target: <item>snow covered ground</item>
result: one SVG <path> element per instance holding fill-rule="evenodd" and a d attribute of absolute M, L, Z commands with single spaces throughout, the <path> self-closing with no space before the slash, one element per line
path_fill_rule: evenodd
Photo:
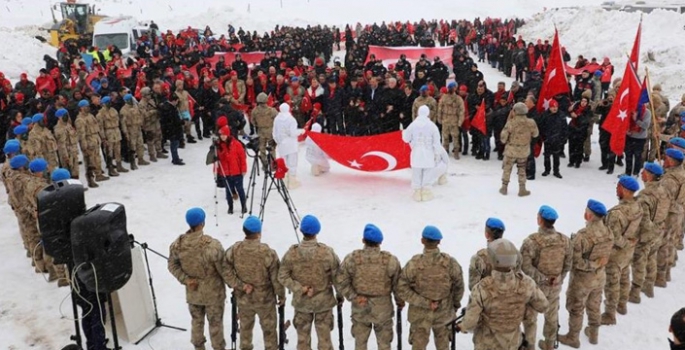
<path fill-rule="evenodd" d="M 557 229 L 569 235 L 583 227 L 583 211 L 588 198 L 600 199 L 608 206 L 616 205 L 615 190 L 617 179 L 596 170 L 599 165 L 595 132 L 594 153 L 589 163 L 584 163 L 580 169 L 569 169 L 562 164 L 563 180 L 539 177 L 542 160 L 538 159 L 538 179 L 529 183 L 530 197 L 502 196 L 497 192 L 500 185 L 501 163 L 495 160 L 485 162 L 469 157 L 450 163 L 449 184 L 435 189 L 435 201 L 415 204 L 411 199 L 409 170 L 373 174 L 353 171 L 333 163 L 331 174 L 316 178 L 310 175 L 301 149 L 298 172 L 304 187 L 290 192 L 301 216 L 310 213 L 317 215 L 324 226 L 318 239 L 335 248 L 340 258 L 360 247 L 363 227 L 367 223 L 374 223 L 383 230 L 385 237 L 383 248 L 397 255 L 403 264 L 422 250 L 420 243 L 421 229 L 428 224 L 439 226 L 445 237 L 440 249 L 454 255 L 466 272 L 470 257 L 485 244 L 483 225 L 488 216 L 503 218 L 507 228 L 505 236 L 519 246 L 527 235 L 536 231 L 536 215 L 538 207 L 545 204 L 555 207 L 560 214 Z M 103 183 L 100 188 L 88 191 L 86 197 L 87 206 L 114 201 L 126 205 L 129 232 L 154 249 L 166 254 L 170 243 L 185 230 L 184 213 L 189 207 L 202 206 L 208 214 L 206 232 L 220 240 L 225 247 L 242 238 L 241 219 L 226 214 L 227 204 L 221 200 L 218 207 L 219 227 L 214 224 L 214 189 L 211 169 L 203 164 L 208 144 L 206 140 L 179 151 L 187 166 L 178 168 L 166 162 L 154 164 Z M 47 283 L 32 271 L 29 260 L 24 257 L 14 215 L 1 194 L 0 214 L 0 254 L 5 260 L 0 266 L 0 279 L 3 283 L 0 299 L 0 343 L 4 349 L 58 349 L 67 343 L 72 327 L 69 300 L 60 306 L 68 291 Z M 617 349 L 634 350 L 666 348 L 667 325 L 673 312 L 682 306 L 685 274 L 680 267 L 673 270 L 673 280 L 668 289 L 657 289 L 655 299 L 644 298 L 641 306 L 630 304 L 628 316 L 619 316 L 617 326 L 602 328 L 598 349 Z M 190 327 L 190 319 L 184 297 L 184 290 L 166 270 L 166 261 L 151 254 L 150 260 L 160 314 L 165 323 L 176 326 Z M 285 204 L 275 192 L 267 203 L 263 239 L 282 256 L 295 239 Z M 162 328 L 138 346 L 122 343 L 124 349 L 190 349 L 190 333 Z M 490 87 L 502 80 L 497 72 L 484 66 L 484 73 Z M 560 317 L 561 333 L 566 332 L 568 315 L 564 307 L 566 297 L 562 294 Z M 473 349 L 471 335 L 458 335 L 458 349 Z M 350 323 L 345 323 L 345 342 L 349 349 L 354 343 L 349 331 Z M 290 328 L 288 349 L 295 349 L 296 333 Z M 408 326 L 405 312 L 403 343 L 407 347 Z M 228 307 L 225 319 L 226 338 L 230 329 L 230 313 Z M 260 332 L 256 329 L 255 346 L 261 348 Z M 345 303 L 345 320 L 349 319 L 349 303 Z M 516 180 L 512 180 L 511 192 L 516 192 Z M 292 318 L 292 308 L 288 306 L 286 317 Z M 583 349 L 590 346 L 582 335 Z M 259 178 L 256 196 L 260 194 L 261 182 Z M 467 305 L 467 292 L 461 304 Z M 538 338 L 543 330 L 539 325 Z M 337 330 L 333 336 L 337 342 Z"/>

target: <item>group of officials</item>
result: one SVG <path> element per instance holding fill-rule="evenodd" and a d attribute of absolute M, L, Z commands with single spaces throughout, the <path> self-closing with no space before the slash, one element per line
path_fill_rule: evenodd
<path fill-rule="evenodd" d="M 333 249 L 317 240 L 323 226 L 315 216 L 306 215 L 301 224 L 302 242 L 290 247 L 280 261 L 276 252 L 261 241 L 262 225 L 258 217 L 248 217 L 243 224 L 245 239 L 224 250 L 219 241 L 204 234 L 205 212 L 194 207 L 185 214 L 189 230 L 174 241 L 170 248 L 169 270 L 186 289 L 192 321 L 191 341 L 196 350 L 205 349 L 204 322 L 209 321 L 211 344 L 214 350 L 224 350 L 223 319 L 227 285 L 232 289 L 237 301 L 240 326 L 240 349 L 251 349 L 255 316 L 259 316 L 265 349 L 278 349 L 276 307 L 286 304 L 286 289 L 293 295 L 294 319 L 298 350 L 311 349 L 311 326 L 316 330 L 319 349 L 333 349 L 330 333 L 334 327 L 333 308 L 347 300 L 352 303 L 352 331 L 356 349 L 366 349 L 371 330 L 375 332 L 378 349 L 389 349 L 394 338 L 393 321 L 395 306 L 399 311 L 408 303 L 409 341 L 413 349 L 426 349 L 432 331 L 436 349 L 445 350 L 454 339 L 454 331 L 472 332 L 476 350 L 503 349 L 553 349 L 556 341 L 579 349 L 584 310 L 589 316 L 584 332 L 591 344 L 599 344 L 599 327 L 617 324 L 616 313 L 626 315 L 629 303 L 640 303 L 641 295 L 654 298 L 654 287 L 666 287 L 676 260 L 676 247 L 682 251 L 685 195 L 684 155 L 681 150 L 671 148 L 666 151 L 664 167 L 647 162 L 641 175 L 646 187 L 641 190 L 637 180 L 628 176 L 621 177 L 616 187 L 619 203 L 610 210 L 597 200 L 589 200 L 585 209 L 585 227 L 569 237 L 554 228 L 560 214 L 544 204 L 537 213 L 538 230 L 525 239 L 520 249 L 504 238 L 505 224 L 497 218 L 487 218 L 484 231 L 488 246 L 471 257 L 467 287 L 472 290 L 464 317 L 455 324 L 466 284 L 461 266 L 453 257 L 438 248 L 443 237 L 438 227 L 425 226 L 421 238 L 423 252 L 414 256 L 402 268 L 396 256 L 381 249 L 384 234 L 374 224 L 367 224 L 363 232 L 363 248 L 352 252 L 341 262 Z M 570 272 L 566 308 L 570 315 L 568 332 L 557 337 L 559 298 L 565 278 Z M 544 314 L 543 338 L 536 342 L 538 312 Z M 674 330 L 676 345 L 681 341 Z M 605 308 L 600 311 L 603 293 Z"/>

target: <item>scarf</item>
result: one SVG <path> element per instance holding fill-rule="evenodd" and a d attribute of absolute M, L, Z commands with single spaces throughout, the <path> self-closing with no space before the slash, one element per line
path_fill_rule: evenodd
<path fill-rule="evenodd" d="M 234 81 L 232 81 L 232 92 L 233 98 L 237 101 L 239 98 L 239 94 L 240 96 L 238 89 L 237 83 L 238 81 L 236 80 Z"/>

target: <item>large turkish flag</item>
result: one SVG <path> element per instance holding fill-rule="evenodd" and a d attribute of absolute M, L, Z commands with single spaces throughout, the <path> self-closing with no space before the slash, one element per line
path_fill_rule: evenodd
<path fill-rule="evenodd" d="M 352 169 L 369 172 L 376 172 L 391 171 L 405 169 L 410 167 L 410 147 L 402 139 L 402 131 L 395 132 L 371 136 L 355 137 L 347 136 L 341 136 L 311 132 L 307 134 L 330 158 L 343 165 Z"/>

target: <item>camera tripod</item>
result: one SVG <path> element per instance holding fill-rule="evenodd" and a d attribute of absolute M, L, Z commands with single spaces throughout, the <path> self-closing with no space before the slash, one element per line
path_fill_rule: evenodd
<path fill-rule="evenodd" d="M 248 187 L 246 192 L 250 200 L 249 209 L 248 213 L 252 216 L 254 204 L 254 194 L 257 183 L 257 178 L 260 174 L 260 162 L 262 163 L 264 174 L 262 186 L 262 192 L 259 205 L 259 218 L 263 223 L 265 214 L 265 207 L 271 191 L 275 189 L 279 194 L 288 208 L 290 219 L 294 229 L 296 238 L 298 243 L 300 242 L 299 236 L 297 231 L 300 224 L 300 217 L 283 179 L 276 178 L 273 173 L 273 167 L 275 163 L 272 147 L 267 144 L 266 151 L 267 149 L 266 162 L 259 156 L 257 151 L 254 156 L 250 156 L 254 159 L 252 166 Z"/>
<path fill-rule="evenodd" d="M 141 243 L 135 240 L 134 235 L 129 235 L 129 239 L 132 247 L 135 244 L 141 247 L 143 250 L 148 276 L 148 282 L 150 287 L 154 310 L 155 323 L 155 327 L 138 340 L 135 344 L 136 346 L 141 342 L 147 337 L 154 331 L 159 328 L 164 327 L 176 330 L 182 331 L 186 331 L 186 329 L 174 326 L 167 325 L 162 322 L 159 316 L 156 298 L 156 295 L 153 283 L 152 276 L 148 259 L 148 250 L 158 256 L 168 261 L 168 257 L 150 248 L 147 243 Z"/>

